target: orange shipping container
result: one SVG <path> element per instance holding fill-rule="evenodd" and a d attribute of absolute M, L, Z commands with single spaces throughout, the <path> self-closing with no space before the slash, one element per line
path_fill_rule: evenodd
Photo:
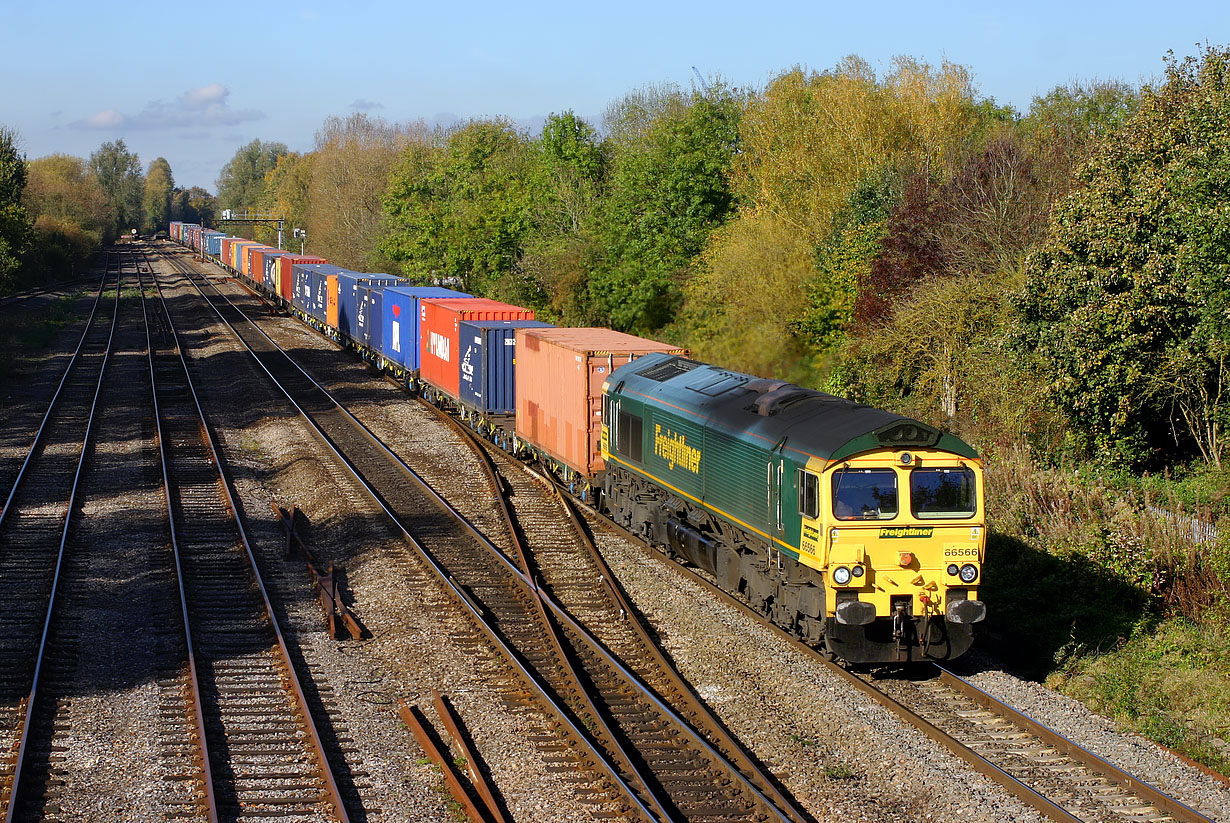
<path fill-rule="evenodd" d="M 686 349 L 604 328 L 516 329 L 516 432 L 521 439 L 587 477 L 593 477 L 604 469 L 601 451 L 602 386 L 614 369 L 650 351 L 687 355 Z"/>
<path fill-rule="evenodd" d="M 338 279 L 336 274 L 329 274 L 327 280 L 326 325 L 334 329 L 338 329 L 339 313 Z"/>
<path fill-rule="evenodd" d="M 241 263 L 241 274 L 258 284 L 263 283 L 263 269 L 259 271 L 253 268 L 254 262 L 261 262 L 263 261 L 255 259 L 267 251 L 276 251 L 276 249 L 267 246 L 263 244 L 255 244 L 245 249 Z"/>

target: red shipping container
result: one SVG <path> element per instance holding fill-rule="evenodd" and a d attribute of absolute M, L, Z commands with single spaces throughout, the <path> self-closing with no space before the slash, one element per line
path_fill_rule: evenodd
<path fill-rule="evenodd" d="M 658 352 L 687 355 L 686 349 L 604 328 L 529 328 L 516 330 L 516 433 L 523 440 L 585 476 L 592 478 L 605 468 L 601 453 L 602 386 L 613 370 L 644 354 Z"/>
<path fill-rule="evenodd" d="M 458 397 L 460 379 L 459 350 L 459 323 L 463 321 L 482 320 L 535 320 L 535 311 L 484 298 L 440 298 L 420 300 L 420 375 L 423 380 L 452 397 Z"/>
<path fill-rule="evenodd" d="M 278 259 L 276 279 L 277 293 L 288 302 L 292 300 L 293 278 L 293 265 L 298 264 L 323 264 L 329 262 L 325 259 L 317 256 L 293 254 L 287 254 Z"/>

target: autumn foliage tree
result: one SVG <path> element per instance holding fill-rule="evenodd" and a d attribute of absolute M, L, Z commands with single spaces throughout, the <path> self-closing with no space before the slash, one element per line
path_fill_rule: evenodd
<path fill-rule="evenodd" d="M 89 171 L 85 160 L 68 155 L 59 154 L 35 159 L 29 163 L 29 177 L 23 200 L 30 214 L 34 215 L 37 240 L 31 266 L 39 274 L 45 278 L 63 277 L 83 269 L 90 257 L 100 249 L 104 241 L 114 230 L 114 218 L 110 203 L 97 177 Z"/>
<path fill-rule="evenodd" d="M 391 271 L 395 264 L 379 249 L 384 233 L 383 197 L 401 152 L 408 144 L 422 139 L 422 124 L 396 125 L 358 112 L 346 118 L 329 118 L 316 133 L 314 150 L 310 156 L 298 162 L 282 191 L 288 197 L 287 204 L 292 206 L 297 188 L 307 182 L 307 226 L 312 249 L 337 263 L 366 271 Z"/>

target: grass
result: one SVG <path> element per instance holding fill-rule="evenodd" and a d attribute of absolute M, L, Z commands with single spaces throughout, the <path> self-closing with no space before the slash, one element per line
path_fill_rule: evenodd
<path fill-rule="evenodd" d="M 825 765 L 823 772 L 826 778 L 834 780 L 843 780 L 854 779 L 859 775 L 843 763 L 831 763 Z"/>
<path fill-rule="evenodd" d="M 0 331 L 0 382 L 9 379 L 19 366 L 22 360 L 44 353 L 64 328 L 82 321 L 85 317 L 74 310 L 77 294 L 54 300 L 37 312 L 18 312 L 7 319 Z"/>
<path fill-rule="evenodd" d="M 988 460 L 988 507 L 992 514 L 987 566 L 981 595 L 991 606 L 979 643 L 1028 677 L 1043 680 L 1124 726 L 1224 773 L 1230 766 L 1230 751 L 1223 742 L 1230 734 L 1230 591 L 1230 474 L 1198 466 L 1170 476 L 1137 477 L 1103 470 L 1037 465 L 1026 452 L 1013 452 Z M 1217 540 L 1193 526 L 1193 522 L 1220 525 Z"/>
<path fill-rule="evenodd" d="M 1199 624 L 1181 617 L 1160 620 L 1156 625 L 1144 624 L 1120 645 L 1104 653 L 1075 656 L 1046 679 L 1048 685 L 1074 697 L 1130 729 L 1186 755 L 1223 773 L 1230 773 L 1230 660 L 1226 653 L 1230 643 L 1230 634 L 1222 623 Z"/>

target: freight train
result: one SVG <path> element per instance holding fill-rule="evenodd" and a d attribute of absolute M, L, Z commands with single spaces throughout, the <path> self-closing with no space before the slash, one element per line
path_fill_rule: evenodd
<path fill-rule="evenodd" d="M 536 320 L 533 311 L 435 286 L 412 286 L 394 275 L 360 273 L 193 225 L 172 222 L 169 236 L 258 288 L 300 318 L 438 405 L 447 406 L 494 443 L 552 472 L 571 491 L 673 558 L 692 564 L 805 641 L 853 665 L 953 659 L 966 652 L 987 610 L 978 597 L 986 548 L 985 498 L 979 454 L 966 443 L 922 422 L 777 380 L 764 379 L 698 362 L 680 348 L 603 328 L 559 328 Z"/>

